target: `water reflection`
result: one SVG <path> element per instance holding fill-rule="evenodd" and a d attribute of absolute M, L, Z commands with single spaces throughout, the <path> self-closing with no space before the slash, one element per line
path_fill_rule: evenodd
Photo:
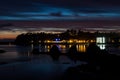
<path fill-rule="evenodd" d="M 64 53 L 68 52 L 68 50 L 72 45 L 71 44 L 69 45 L 60 44 L 58 45 L 62 53 Z M 40 46 L 39 50 L 40 48 L 40 52 L 49 52 L 51 48 L 53 45 L 43 45 L 45 46 Z M 80 44 L 76 45 L 78 51 L 81 52 L 85 52 L 86 50 L 86 46 L 87 45 L 83 44 L 78 45 Z M 43 48 L 44 48 L 44 49 L 43 50 Z"/>
<path fill-rule="evenodd" d="M 32 50 L 33 50 L 32 46 L 16 46 L 16 51 L 19 55 L 30 56 Z"/>
<path fill-rule="evenodd" d="M 77 50 L 80 52 L 85 52 L 86 50 L 86 45 L 82 44 L 84 45 L 77 45 Z"/>
<path fill-rule="evenodd" d="M 80 62 L 76 64 L 74 64 L 70 63 L 69 59 L 66 59 L 64 55 L 64 57 L 62 56 L 61 56 L 59 64 L 55 64 L 47 54 L 47 56 L 45 55 L 41 55 L 40 58 L 29 62 L 17 63 L 11 64 L 0 66 L 0 80 L 10 80 L 8 79 L 15 80 L 59 80 L 58 78 L 56 79 L 53 78 L 58 77 L 60 78 L 60 74 L 61 76 L 65 71 L 66 69 L 70 67 L 74 67 L 82 63 Z M 64 64 L 62 63 L 66 63 L 67 62 L 70 64 Z"/>
<path fill-rule="evenodd" d="M 0 54 L 0 58 L 2 59 L 3 58 L 17 58 L 21 56 L 30 56 L 34 55 L 31 53 L 34 47 L 38 47 L 40 52 L 49 52 L 51 48 L 53 45 L 43 45 L 33 46 L 35 45 L 27 46 L 20 46 L 10 45 L 12 46 L 6 45 L 0 45 L 0 49 L 6 50 L 6 53 L 2 54 Z M 73 44 L 68 45 L 62 44 L 60 44 L 58 45 L 62 53 L 64 53 L 68 52 L 68 50 L 72 45 Z M 85 52 L 86 50 L 86 46 L 88 45 L 84 44 L 77 44 L 76 46 L 78 51 L 81 52 Z M 106 44 L 96 44 L 102 49 L 106 49 Z M 112 50 L 111 48 L 110 50 Z"/>
<path fill-rule="evenodd" d="M 19 55 L 16 50 L 16 46 L 14 45 L 0 45 L 0 49 L 7 51 L 6 52 L 2 54 L 0 54 L 0 62 L 9 61 L 12 59 L 15 59 L 19 57 Z"/>
<path fill-rule="evenodd" d="M 98 46 L 101 47 L 99 48 L 103 50 L 106 49 L 106 44 L 98 44 Z"/>
<path fill-rule="evenodd" d="M 42 52 L 49 52 L 53 45 L 42 45 L 34 46 L 32 45 L 30 46 L 25 47 L 21 46 L 17 46 L 16 49 L 18 53 L 26 54 L 27 53 L 29 55 L 35 47 L 39 48 L 39 51 Z M 68 45 L 60 44 L 58 45 L 60 50 L 61 50 L 62 53 L 64 53 L 68 52 L 68 50 L 72 45 L 73 44 Z M 78 51 L 81 52 L 85 52 L 86 50 L 87 45 L 85 44 L 77 44 L 76 46 Z M 104 50 L 102 49 L 106 49 L 106 44 L 97 44 L 100 48 L 100 49 Z"/>

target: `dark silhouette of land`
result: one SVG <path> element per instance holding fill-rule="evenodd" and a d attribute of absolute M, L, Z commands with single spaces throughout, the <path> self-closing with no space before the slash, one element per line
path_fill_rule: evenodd
<path fill-rule="evenodd" d="M 71 39 L 85 40 L 86 41 L 90 42 L 90 40 L 95 40 L 96 42 L 96 37 L 106 37 L 106 43 L 114 44 L 117 45 L 115 44 L 119 45 L 120 41 L 119 43 L 120 36 L 119 33 L 112 32 L 108 33 L 102 33 L 98 31 L 97 31 L 93 33 L 89 32 L 85 32 L 81 30 L 75 30 L 71 29 L 73 30 L 68 30 L 62 33 L 55 34 L 49 33 L 43 33 L 45 32 L 37 33 L 31 33 L 21 34 L 16 37 L 15 44 L 18 45 L 27 46 L 32 44 L 36 45 L 40 44 L 44 44 L 46 40 L 55 41 L 58 39 L 61 41 L 63 40 L 67 41 Z"/>

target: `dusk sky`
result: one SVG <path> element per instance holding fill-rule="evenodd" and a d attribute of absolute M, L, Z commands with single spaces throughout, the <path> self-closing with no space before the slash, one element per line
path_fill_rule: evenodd
<path fill-rule="evenodd" d="M 111 30 L 117 31 L 115 30 L 119 31 L 120 29 L 120 1 L 118 0 L 1 0 L 0 3 L 0 38 L 13 38 L 17 35 L 23 32 L 34 31 L 63 31 L 69 28 L 74 28 L 78 29 L 79 28 L 83 28 L 89 30 L 91 29 L 96 30 L 108 30 L 113 31 Z"/>

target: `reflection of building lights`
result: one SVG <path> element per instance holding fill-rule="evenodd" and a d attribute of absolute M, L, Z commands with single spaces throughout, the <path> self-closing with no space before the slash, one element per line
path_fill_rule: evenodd
<path fill-rule="evenodd" d="M 97 46 L 101 47 L 99 48 L 103 50 L 106 48 L 105 45 L 106 44 L 101 44 Z"/>
<path fill-rule="evenodd" d="M 69 45 L 69 48 L 73 46 L 71 45 Z"/>
<path fill-rule="evenodd" d="M 33 43 L 33 41 L 30 42 Z"/>
<path fill-rule="evenodd" d="M 48 49 L 50 49 L 50 46 L 47 46 Z"/>
<path fill-rule="evenodd" d="M 113 39 L 112 42 L 115 42 Z"/>
<path fill-rule="evenodd" d="M 65 49 L 67 47 L 64 45 L 60 45 L 58 46 L 62 49 Z"/>
<path fill-rule="evenodd" d="M 31 46 L 32 50 L 34 47 L 32 43 Z"/>
<path fill-rule="evenodd" d="M 85 45 L 78 45 L 77 49 L 79 50 L 77 51 L 84 52 L 86 51 L 86 49 Z"/>

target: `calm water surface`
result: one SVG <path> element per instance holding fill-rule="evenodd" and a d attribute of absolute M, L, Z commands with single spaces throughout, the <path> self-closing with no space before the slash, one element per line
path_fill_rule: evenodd
<path fill-rule="evenodd" d="M 85 64 L 86 64 L 85 62 L 77 61 L 77 63 L 75 63 L 72 61 L 66 56 L 60 56 L 58 61 L 54 61 L 51 57 L 52 56 L 44 54 L 36 55 L 31 54 L 31 52 L 33 48 L 33 46 L 25 47 L 13 45 L 0 45 L 0 49 L 2 49 L 6 51 L 6 53 L 0 54 L 0 61 L 1 63 L 6 62 L 11 63 L 9 62 L 13 62 L 11 64 L 1 65 L 0 66 L 0 80 L 25 80 L 50 80 L 50 79 L 52 80 L 55 76 L 59 76 L 63 74 L 69 67 L 74 67 L 78 65 Z M 112 47 L 113 46 L 106 47 L 108 46 L 104 44 L 100 45 L 101 44 L 97 45 L 102 49 L 106 49 L 107 50 L 112 54 L 119 54 L 120 52 L 120 48 Z M 43 47 L 39 46 L 41 52 L 43 49 L 46 53 L 52 47 L 47 45 Z M 79 51 L 84 52 L 85 50 L 85 46 L 87 45 L 77 45 L 78 52 Z M 68 50 L 65 45 L 59 45 L 60 48 L 63 53 L 67 51 Z M 72 45 L 67 45 L 67 47 L 70 47 Z"/>
<path fill-rule="evenodd" d="M 7 52 L 0 54 L 0 60 L 15 59 L 23 57 L 31 57 L 34 55 L 30 53 L 32 52 L 31 51 L 33 50 L 33 45 L 25 47 L 21 46 L 11 45 L 0 45 L 0 49 L 4 50 Z M 114 54 L 118 54 L 119 56 L 120 50 L 119 46 L 118 48 L 110 46 L 109 48 L 106 44 L 98 44 L 98 46 L 102 49 L 106 49 L 109 53 Z M 40 47 L 39 48 L 40 53 L 41 51 L 45 52 L 49 52 L 49 51 L 52 46 L 53 45 L 47 45 L 43 46 L 40 45 L 36 47 Z M 68 46 L 64 45 L 58 45 L 62 53 L 64 53 L 68 51 L 68 49 L 73 45 L 66 45 Z M 84 44 L 80 45 L 78 45 L 76 46 L 78 50 L 78 51 L 83 52 L 87 51 L 86 50 L 86 45 Z"/>
<path fill-rule="evenodd" d="M 26 47 L 11 45 L 0 45 L 0 49 L 6 50 L 8 52 L 1 54 L 0 55 L 0 62 L 7 62 L 11 64 L 0 65 L 0 80 L 25 80 L 23 79 L 28 80 L 51 80 L 49 79 L 53 80 L 53 78 L 57 77 L 55 76 L 59 76 L 63 74 L 64 74 L 65 71 L 70 67 L 74 67 L 81 64 L 86 64 L 85 62 L 77 61 L 77 63 L 75 63 L 68 58 L 68 57 L 63 55 L 59 57 L 59 60 L 58 61 L 54 61 L 51 57 L 50 55 L 45 54 L 35 55 L 31 54 L 32 48 L 33 47 Z M 31 58 L 30 60 L 28 59 Z M 10 63 L 11 62 L 13 63 Z"/>
<path fill-rule="evenodd" d="M 0 45 L 0 49 L 7 51 L 5 53 L 1 53 L 0 56 L 0 62 L 4 61 L 8 61 L 22 58 L 26 58 L 37 57 L 42 60 L 43 59 L 47 58 L 50 56 L 48 55 L 45 56 L 45 55 L 41 57 L 42 56 L 38 55 L 36 56 L 31 53 L 33 49 L 33 45 L 25 47 L 21 46 L 11 45 Z M 45 45 L 44 47 L 39 45 L 40 46 L 36 46 L 39 47 L 39 51 L 42 52 L 42 51 L 45 52 L 49 52 L 49 51 L 52 46 L 53 45 Z M 68 48 L 72 46 L 70 45 L 66 46 L 68 47 L 67 49 L 65 45 L 58 45 L 62 53 L 63 51 L 63 53 L 67 52 Z M 77 45 L 77 49 L 79 47 L 83 53 L 85 50 L 85 45 L 79 45 L 78 47 Z M 66 59 L 67 59 L 67 57 L 63 57 Z"/>

